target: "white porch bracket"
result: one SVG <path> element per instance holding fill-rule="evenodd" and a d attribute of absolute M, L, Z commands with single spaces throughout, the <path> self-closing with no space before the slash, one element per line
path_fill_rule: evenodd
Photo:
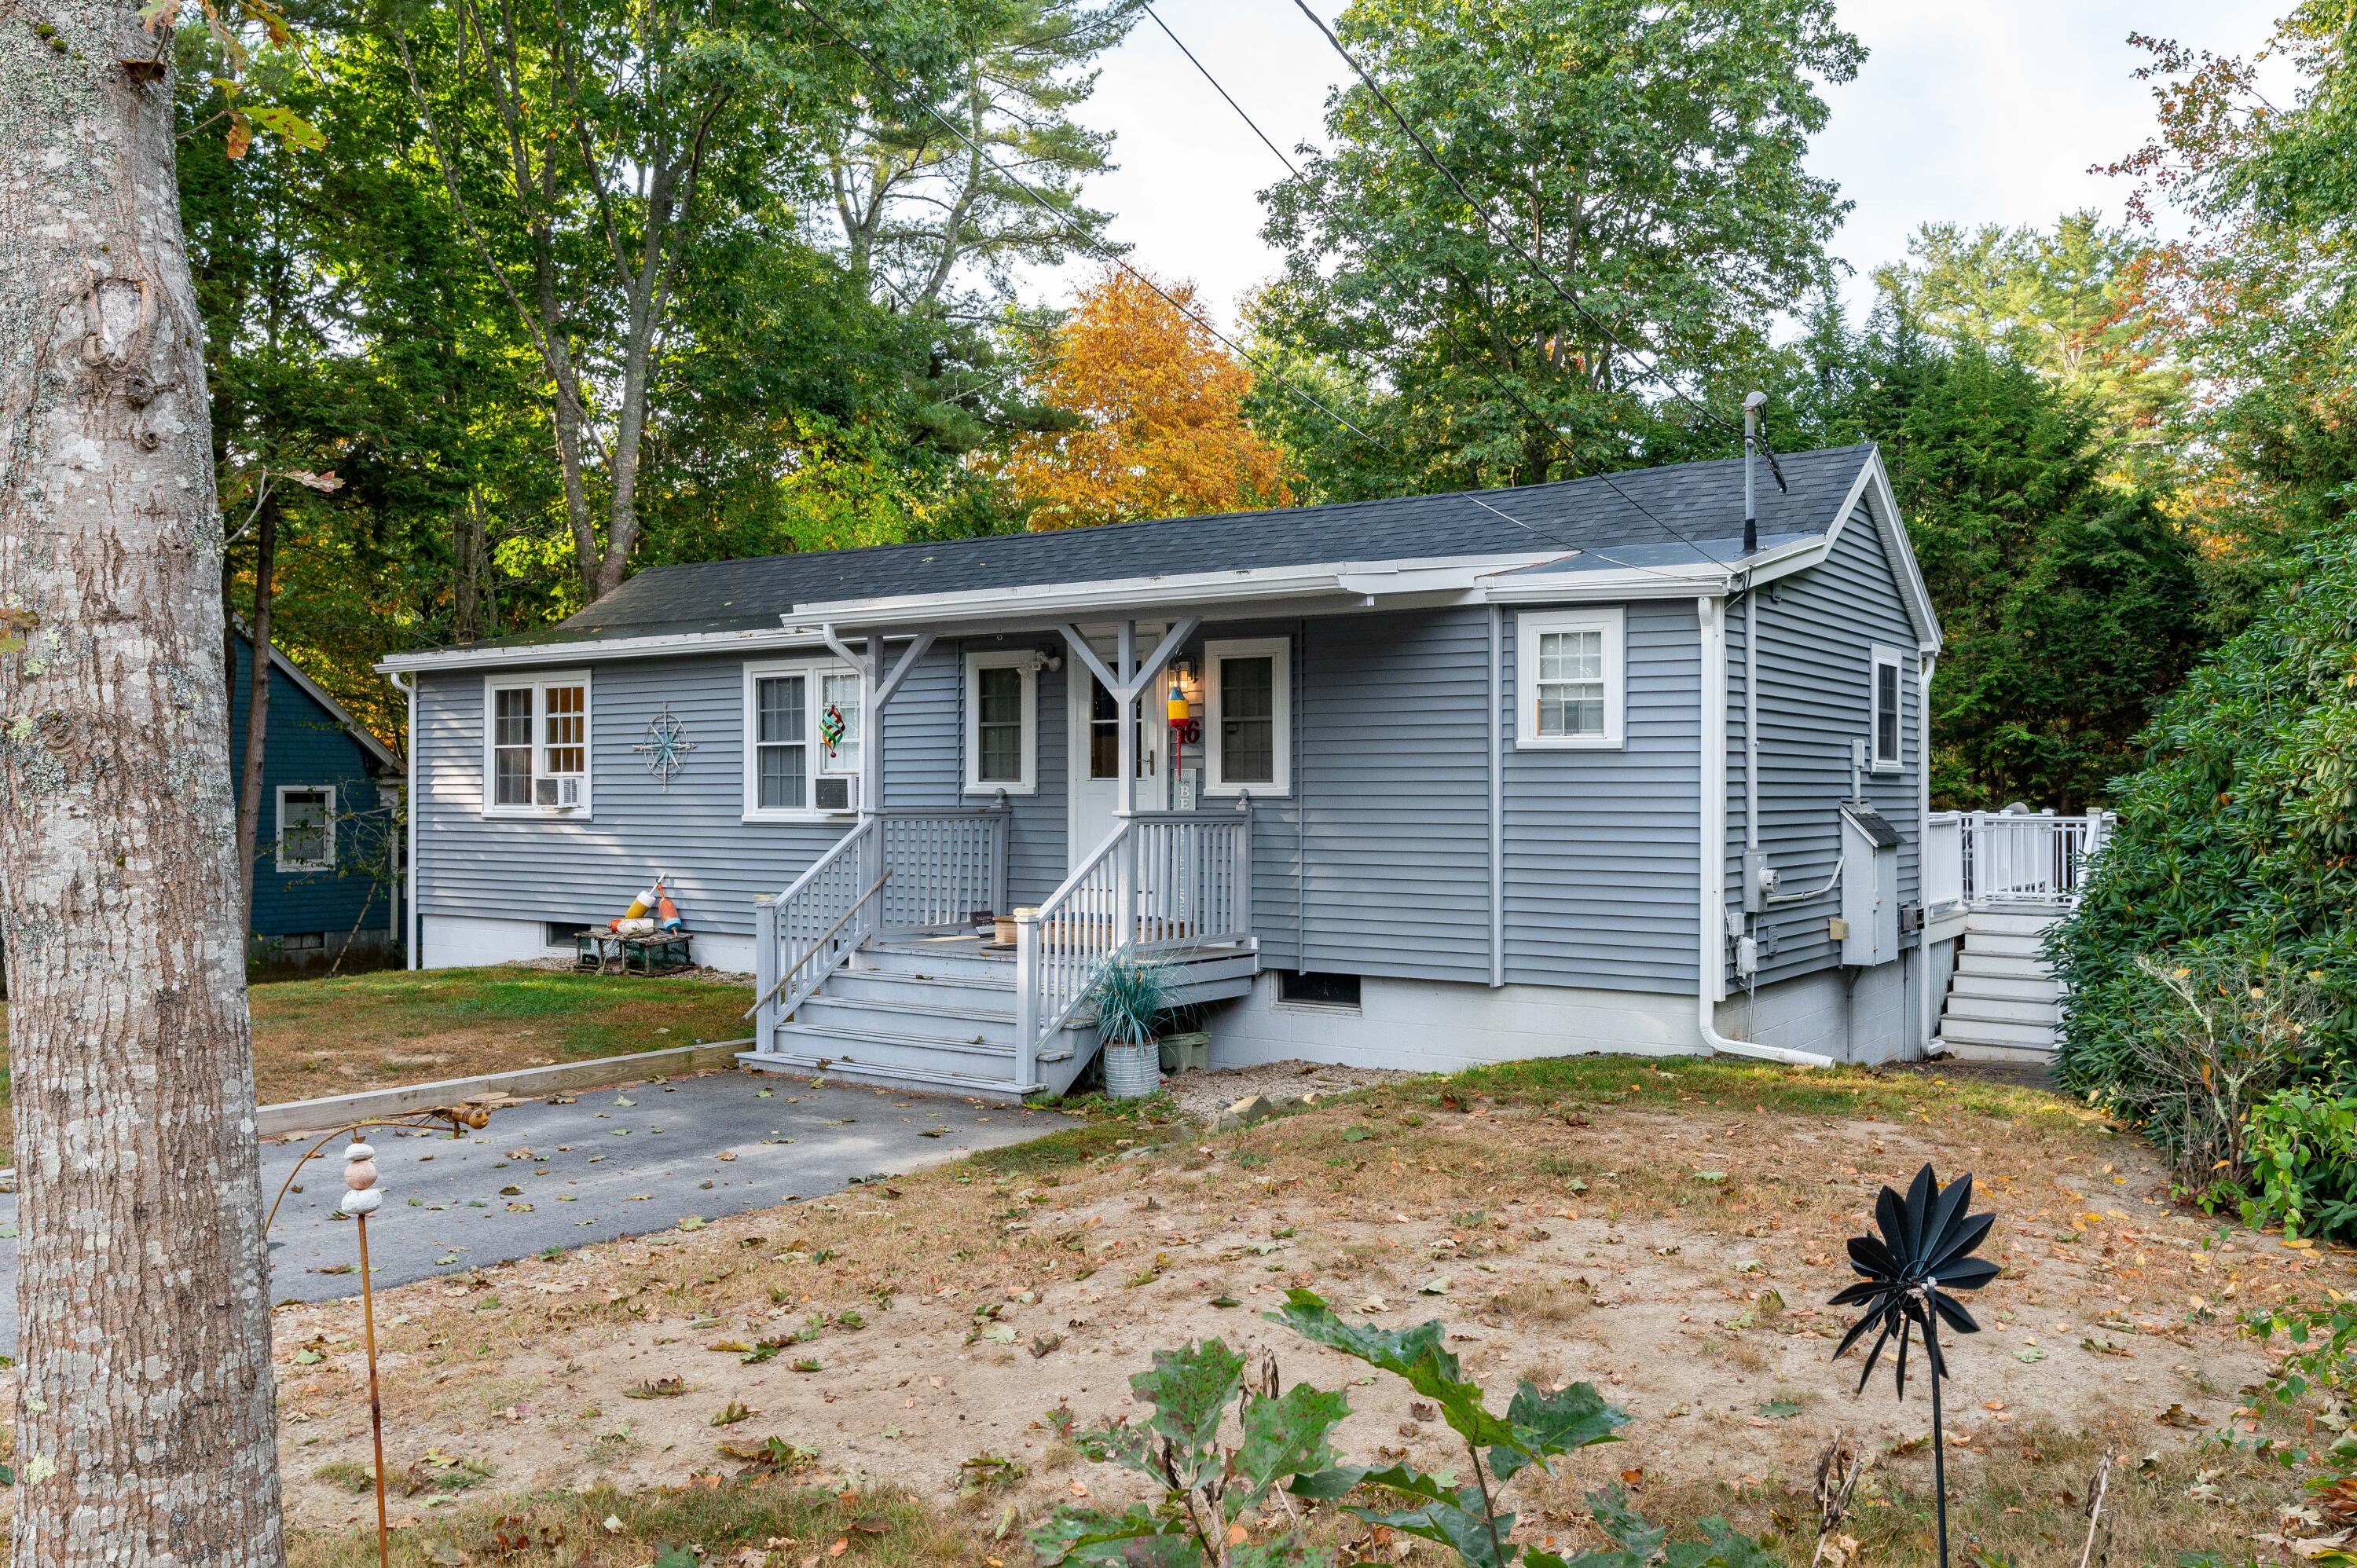
<path fill-rule="evenodd" d="M 1136 621 L 1125 618 L 1118 625 L 1115 670 L 1108 670 L 1075 624 L 1064 623 L 1060 629 L 1077 660 L 1086 666 L 1116 702 L 1118 778 L 1114 811 L 1121 840 L 1114 856 L 1114 907 L 1124 912 L 1124 930 L 1132 929 L 1138 908 L 1135 841 L 1127 831 L 1136 816 L 1136 702 L 1200 624 L 1200 617 L 1188 616 L 1172 626 L 1143 662 L 1136 660 Z"/>
<path fill-rule="evenodd" d="M 1200 617 L 1187 617 L 1173 626 L 1144 661 L 1124 677 L 1115 677 L 1074 625 L 1066 623 L 1059 628 L 1074 654 L 1118 702 L 1134 701 L 1156 679 L 1177 651 L 1200 628 Z"/>

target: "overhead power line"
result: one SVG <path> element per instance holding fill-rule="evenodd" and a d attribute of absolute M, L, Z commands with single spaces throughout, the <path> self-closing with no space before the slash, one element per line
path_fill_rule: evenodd
<path fill-rule="evenodd" d="M 1261 128 L 1159 16 L 1149 3 L 1145 8 L 1147 15 L 1171 41 L 1262 142 L 1297 178 L 1301 172 L 1292 160 Z"/>
<path fill-rule="evenodd" d="M 1728 433 L 1740 435 L 1737 425 L 1684 390 L 1659 363 L 1660 352 L 1608 325 L 1574 292 L 1523 247 L 1511 230 L 1493 221 L 1486 204 L 1475 199 L 1460 178 L 1444 163 L 1422 132 L 1411 122 L 1306 0 L 1293 1 L 1412 141 L 1424 159 L 1448 181 L 1481 225 L 1486 236 L 1512 251 L 1522 263 L 1556 293 L 1610 345 L 1626 353 L 1639 371 L 1706 419 Z"/>
<path fill-rule="evenodd" d="M 1079 226 L 1028 182 L 1006 167 L 962 127 L 928 103 L 924 112 L 1055 221 L 1079 244 L 1134 278 L 1249 365 L 1335 424 L 1373 447 L 1383 450 L 1386 445 L 1299 386 L 1167 290 L 1160 284 Z M 1573 554 L 1587 553 L 1615 564 L 1661 577 L 1670 574 L 1620 560 L 1596 547 L 1576 544 L 1502 510 L 1471 491 L 1460 491 L 1461 498 L 1506 522 Z M 856 56 L 887 86 L 898 90 L 903 85 L 876 58 L 810 0 L 793 0 L 794 4 Z M 1605 472 L 1596 476 L 1625 501 L 1666 532 L 1701 552 L 1717 565 L 1728 565 L 1645 507 Z"/>
<path fill-rule="evenodd" d="M 1148 5 L 1148 15 L 1250 129 L 1298 177 L 1300 173 L 1236 100 Z M 1544 415 L 1507 382 L 1492 380 L 1491 385 L 1549 435 L 1564 455 L 1577 466 L 1580 456 L 1553 420 Z M 1598 476 L 1614 492 L 1663 530 L 1695 549 L 1706 558 L 1723 567 L 1729 564 L 1696 540 L 1651 510 L 1611 479 L 1609 474 L 1599 471 Z M 1781 473 L 1775 474 L 1780 489 L 1784 487 Z"/>

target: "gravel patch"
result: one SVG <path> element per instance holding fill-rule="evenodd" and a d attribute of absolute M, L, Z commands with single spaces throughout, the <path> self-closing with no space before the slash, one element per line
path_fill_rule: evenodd
<path fill-rule="evenodd" d="M 1296 1101 L 1313 1090 L 1324 1096 L 1418 1075 L 1403 1070 L 1351 1067 L 1297 1060 L 1232 1069 L 1189 1071 L 1166 1079 L 1165 1087 L 1180 1111 L 1191 1119 L 1208 1123 L 1237 1101 L 1258 1093 L 1277 1103 Z"/>

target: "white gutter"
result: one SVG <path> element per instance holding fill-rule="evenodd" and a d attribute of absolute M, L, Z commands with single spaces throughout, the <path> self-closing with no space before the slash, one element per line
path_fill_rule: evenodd
<path fill-rule="evenodd" d="M 1770 1060 L 1800 1067 L 1823 1068 L 1837 1065 L 1831 1057 L 1725 1036 L 1716 1027 L 1716 1007 L 1724 987 L 1725 952 L 1726 766 L 1727 746 L 1727 660 L 1724 598 L 1707 596 L 1696 598 L 1701 639 L 1702 709 L 1700 733 L 1701 768 L 1697 1019 L 1701 1041 L 1711 1052 Z"/>
<path fill-rule="evenodd" d="M 396 895 L 405 905 L 408 937 L 405 954 L 405 968 L 413 971 L 421 967 L 420 937 L 416 876 L 418 832 L 416 694 L 414 676 L 405 682 L 399 674 L 387 672 L 388 682 L 407 698 L 407 727 L 405 736 L 406 774 L 404 787 L 404 886 Z"/>
<path fill-rule="evenodd" d="M 1191 607 L 1237 601 L 1327 596 L 1371 597 L 1419 593 L 1470 592 L 1485 576 L 1563 559 L 1571 552 L 1556 549 L 1541 553 L 1359 563 L 1335 562 L 1071 583 L 1035 584 L 999 588 L 825 601 L 796 605 L 781 620 L 791 629 L 814 628 L 823 620 L 844 627 L 950 620 L 999 620 L 1051 616 L 1064 619 L 1078 612 L 1119 612 L 1183 604 Z"/>
<path fill-rule="evenodd" d="M 386 675 L 407 671 L 574 664 L 585 661 L 657 657 L 696 652 L 762 652 L 817 648 L 824 645 L 815 630 L 804 632 L 763 628 L 726 632 L 701 632 L 610 638 L 474 649 L 429 650 L 387 655 L 371 668 Z"/>

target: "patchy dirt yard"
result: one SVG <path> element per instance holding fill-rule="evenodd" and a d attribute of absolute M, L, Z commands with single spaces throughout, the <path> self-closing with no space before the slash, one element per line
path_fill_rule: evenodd
<path fill-rule="evenodd" d="M 2349 1260 L 2233 1230 L 2168 1204 L 2161 1173 L 2140 1145 L 2054 1096 L 1920 1076 L 1792 1078 L 1762 1068 L 1594 1060 L 1450 1080 L 1410 1079 L 1219 1136 L 1178 1122 L 1114 1122 L 821 1201 L 382 1294 L 389 1458 L 408 1478 L 395 1519 L 461 1542 L 531 1495 L 693 1487 L 771 1461 L 833 1491 L 904 1489 L 950 1506 L 975 1552 L 1028 1560 L 1008 1531 L 1073 1498 L 1118 1502 L 1143 1491 L 1059 1444 L 1042 1415 L 1063 1401 L 1084 1421 L 1130 1408 L 1126 1380 L 1157 1348 L 1207 1335 L 1276 1354 L 1286 1380 L 1352 1388 L 1341 1452 L 1462 1469 L 1450 1435 L 1399 1386 L 1261 1319 L 1294 1286 L 1385 1326 L 1444 1317 L 1455 1348 L 1501 1403 L 1514 1379 L 1592 1381 L 1635 1416 L 1625 1441 L 1515 1486 L 1530 1528 L 1565 1550 L 1598 1545 L 1580 1495 L 1619 1478 L 1659 1520 L 1710 1512 L 1812 1544 L 1811 1468 L 1836 1428 L 1880 1455 L 1851 1525 L 1878 1563 L 1921 1561 L 1930 1463 L 1921 1380 L 1896 1404 L 1887 1372 L 1857 1399 L 1857 1360 L 1829 1361 L 1846 1317 L 1819 1304 L 1846 1279 L 1842 1250 L 1885 1182 L 1902 1186 L 1921 1162 L 1978 1176 L 1976 1205 L 2000 1216 L 1985 1251 L 2007 1272 L 1971 1304 L 1986 1332 L 1955 1346 L 1947 1417 L 1960 1541 L 2023 1563 L 2076 1561 L 2083 1488 L 2100 1452 L 2119 1455 L 2116 1563 L 2172 1562 L 2179 1548 L 2270 1556 L 2298 1478 L 2220 1444 L 2266 1361 L 2234 1325 L 2246 1304 L 2350 1284 Z M 358 1302 L 280 1309 L 283 1455 L 295 1525 L 319 1546 L 372 1514 Z"/>

